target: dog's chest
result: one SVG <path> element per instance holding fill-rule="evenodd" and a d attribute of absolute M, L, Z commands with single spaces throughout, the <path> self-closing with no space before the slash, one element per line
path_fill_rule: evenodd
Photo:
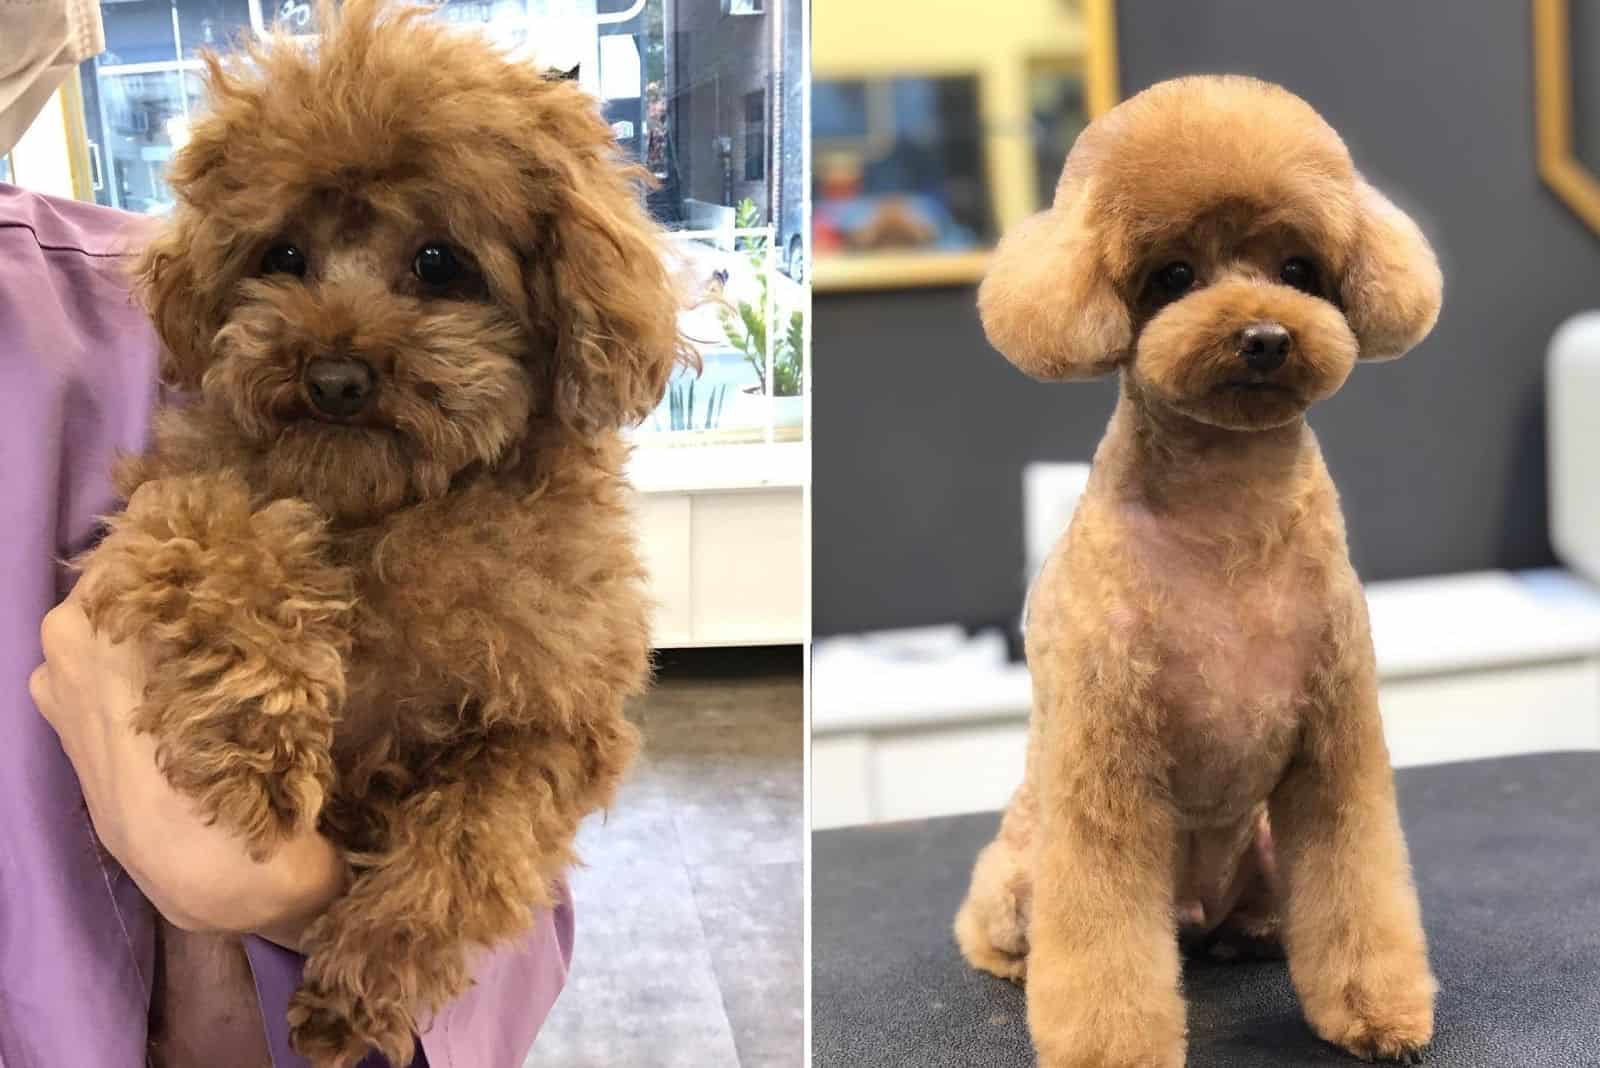
<path fill-rule="evenodd" d="M 1146 603 L 1151 608 L 1150 649 L 1155 669 L 1151 688 L 1172 760 L 1172 788 L 1181 811 L 1193 826 L 1208 826 L 1236 820 L 1271 793 L 1292 753 L 1326 620 L 1326 604 L 1313 571 L 1299 555 L 1286 551 L 1232 575 L 1194 558 L 1171 554 L 1152 561 Z"/>

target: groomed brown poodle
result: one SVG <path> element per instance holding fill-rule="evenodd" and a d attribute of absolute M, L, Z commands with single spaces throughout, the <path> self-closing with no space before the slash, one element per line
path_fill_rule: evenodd
<path fill-rule="evenodd" d="M 324 35 L 313 50 L 283 39 L 254 45 L 248 66 L 208 60 L 211 104 L 168 172 L 177 211 L 140 260 L 137 283 L 164 341 L 164 378 L 194 399 L 159 416 L 153 448 L 119 472 L 128 507 L 83 565 L 83 603 L 93 623 L 116 639 L 140 638 L 156 661 L 136 726 L 155 736 L 164 774 L 264 858 L 290 832 L 319 825 L 349 860 L 349 889 L 311 928 L 304 980 L 289 1009 L 294 1045 L 319 1068 L 352 1065 L 373 1047 L 397 1065 L 411 1062 L 414 1029 L 469 984 L 469 951 L 522 933 L 570 863 L 578 822 L 609 802 L 637 744 L 622 704 L 646 685 L 650 641 L 643 575 L 632 532 L 619 427 L 651 411 L 685 352 L 677 330 L 678 301 L 637 187 L 594 100 L 573 82 L 512 61 L 479 37 L 450 31 L 417 9 L 355 0 L 321 11 Z M 165 996 L 181 1000 L 195 937 L 167 928 Z M 181 1035 L 157 1040 L 176 1059 Z"/>
<path fill-rule="evenodd" d="M 1180 1068 L 1187 1050 L 1178 932 L 1223 956 L 1283 949 L 1308 1022 L 1318 1035 L 1360 1057 L 1415 1062 L 1432 1037 L 1434 989 L 1383 736 L 1365 598 L 1348 559 L 1339 501 L 1304 413 L 1340 387 L 1358 361 L 1397 358 L 1429 333 L 1440 309 L 1442 276 L 1419 228 L 1362 179 L 1338 135 L 1304 102 L 1281 88 L 1243 77 L 1197 77 L 1157 84 L 1097 120 L 1075 143 L 1051 207 L 1005 237 L 978 299 L 989 339 L 1018 367 L 1038 379 L 1064 380 L 1118 371 L 1121 393 L 1075 518 L 1032 590 L 1026 642 L 1035 695 L 1026 772 L 995 841 L 980 854 L 955 935 L 973 966 L 1027 983 L 1029 1027 L 1043 1068 Z"/>

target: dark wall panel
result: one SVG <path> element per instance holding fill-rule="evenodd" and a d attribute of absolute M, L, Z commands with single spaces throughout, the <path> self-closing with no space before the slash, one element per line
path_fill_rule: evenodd
<path fill-rule="evenodd" d="M 1399 363 L 1358 368 L 1343 392 L 1311 414 L 1345 501 L 1356 565 L 1368 579 L 1548 564 L 1542 411 L 1543 357 L 1552 330 L 1571 313 L 1600 304 L 1600 241 L 1542 185 L 1535 171 L 1529 5 L 1495 0 L 1350 0 L 1337 4 L 1259 0 L 1213 0 L 1204 4 L 1119 0 L 1121 67 L 1125 92 L 1186 72 L 1243 72 L 1280 82 L 1305 97 L 1344 135 L 1360 168 L 1424 224 L 1447 276 L 1445 310 L 1433 337 Z M 1087 459 L 1115 398 L 1111 384 L 1038 385 L 1022 377 L 984 343 L 969 288 L 820 297 L 815 302 L 814 623 L 817 634 L 950 621 L 979 623 L 1012 617 L 1019 606 L 1022 578 L 1021 467 L 1031 459 Z"/>

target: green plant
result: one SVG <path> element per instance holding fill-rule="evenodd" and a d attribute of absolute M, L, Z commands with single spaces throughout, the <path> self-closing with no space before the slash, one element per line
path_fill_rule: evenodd
<path fill-rule="evenodd" d="M 690 378 L 685 381 L 674 381 L 670 384 L 668 397 L 670 429 L 674 431 L 685 430 L 706 430 L 715 429 L 719 423 L 727 386 L 723 384 L 713 387 L 706 403 L 703 423 L 698 428 L 695 424 L 695 401 L 696 379 Z"/>
<path fill-rule="evenodd" d="M 760 296 L 754 305 L 747 301 L 739 301 L 736 308 L 724 306 L 720 316 L 728 342 L 739 351 L 755 371 L 763 393 L 769 392 L 766 373 L 767 328 L 769 320 L 770 285 L 766 270 L 767 237 L 749 237 L 739 239 L 738 248 L 746 254 L 758 280 Z M 774 342 L 772 357 L 773 379 L 770 392 L 776 397 L 800 396 L 803 383 L 804 313 L 796 309 L 791 315 L 786 328 Z M 740 230 L 760 226 L 759 211 L 752 199 L 744 198 L 736 207 L 735 224 Z"/>

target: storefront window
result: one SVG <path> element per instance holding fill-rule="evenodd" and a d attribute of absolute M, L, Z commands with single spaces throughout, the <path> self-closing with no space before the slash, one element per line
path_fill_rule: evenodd
<path fill-rule="evenodd" d="M 807 156 L 803 104 L 808 79 L 802 59 L 806 0 L 444 0 L 435 17 L 480 28 L 516 54 L 557 70 L 578 69 L 580 82 L 597 96 L 619 143 L 654 175 L 649 210 L 673 235 L 673 257 L 694 288 L 694 306 L 685 311 L 683 328 L 701 352 L 705 373 L 677 375 L 660 407 L 639 431 L 641 443 L 799 440 L 806 375 Z M 227 51 L 246 35 L 269 32 L 312 33 L 313 5 L 306 0 L 102 0 L 107 50 L 82 68 L 87 148 L 96 201 L 135 212 L 161 215 L 173 205 L 163 174 L 172 153 L 187 135 L 189 118 L 201 105 L 201 50 Z"/>

